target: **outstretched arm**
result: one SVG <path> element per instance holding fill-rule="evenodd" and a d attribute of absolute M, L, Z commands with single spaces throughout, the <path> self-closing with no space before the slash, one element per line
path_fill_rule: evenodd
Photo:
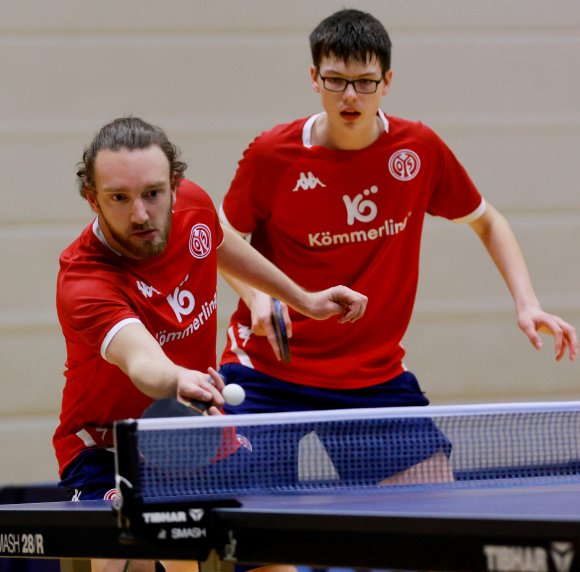
<path fill-rule="evenodd" d="M 106 350 L 107 361 L 121 369 L 143 393 L 154 399 L 166 397 L 176 397 L 184 402 L 195 400 L 207 401 L 219 408 L 225 404 L 221 392 L 224 387 L 223 381 L 217 372 L 210 367 L 207 373 L 181 367 L 169 359 L 155 339 L 141 322 L 124 325 L 114 336 Z M 220 413 L 211 407 L 209 413 Z"/>
<path fill-rule="evenodd" d="M 218 250 L 218 266 L 221 271 L 232 278 L 240 280 L 267 294 L 278 298 L 305 315 L 318 320 L 326 319 L 335 315 L 339 316 L 339 323 L 354 322 L 362 317 L 366 309 L 367 297 L 344 286 L 335 286 L 319 292 L 307 292 L 299 286 L 257 251 L 247 242 L 231 229 L 224 227 L 224 239 Z"/>
<path fill-rule="evenodd" d="M 561 360 L 568 350 L 571 361 L 575 359 L 578 353 L 578 340 L 575 328 L 559 317 L 543 311 L 534 291 L 526 264 L 521 250 L 508 222 L 495 208 L 488 204 L 486 211 L 482 216 L 470 224 L 483 243 L 507 285 L 515 304 L 518 325 L 528 338 L 534 347 L 541 350 L 542 342 L 538 332 L 548 333 L 554 336 L 554 345 L 556 360 Z"/>

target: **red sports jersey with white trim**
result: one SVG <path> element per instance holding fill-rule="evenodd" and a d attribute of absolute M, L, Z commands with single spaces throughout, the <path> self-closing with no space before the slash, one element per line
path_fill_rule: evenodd
<path fill-rule="evenodd" d="M 425 213 L 454 220 L 474 220 L 485 211 L 485 203 L 464 169 L 446 145 L 432 130 L 420 123 L 380 114 L 386 130 L 372 145 L 362 150 L 344 151 L 310 145 L 310 134 L 316 116 L 279 126 L 257 137 L 245 151 L 221 208 L 222 221 L 244 234 L 251 233 L 251 243 L 262 253 L 307 290 L 320 290 L 336 284 L 343 284 L 367 295 L 369 300 L 365 317 L 353 324 L 338 324 L 336 319 L 315 321 L 292 311 L 293 335 L 290 341 L 291 362 L 278 362 L 266 338 L 251 334 L 249 310 L 241 300 L 231 319 L 221 363 L 237 362 L 289 382 L 338 389 L 357 388 L 387 381 L 404 371 L 402 340 L 410 320 L 417 289 L 421 235 Z"/>
<path fill-rule="evenodd" d="M 67 357 L 60 424 L 55 433 L 54 442 L 60 471 L 85 448 L 94 446 L 113 447 L 111 426 L 115 420 L 139 417 L 152 400 L 140 392 L 121 370 L 103 359 L 102 353 L 115 332 L 126 323 L 140 321 L 159 342 L 167 355 L 179 365 L 203 371 L 215 366 L 217 261 L 216 249 L 224 238 L 212 200 L 202 189 L 190 181 L 182 181 L 173 208 L 172 227 L 166 249 L 159 255 L 149 260 L 131 260 L 114 252 L 100 240 L 97 221 L 86 227 L 80 236 L 61 254 L 57 290 L 57 310 L 66 343 Z"/>

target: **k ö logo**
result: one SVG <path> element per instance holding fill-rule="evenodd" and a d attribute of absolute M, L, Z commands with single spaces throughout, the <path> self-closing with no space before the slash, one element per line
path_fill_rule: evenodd
<path fill-rule="evenodd" d="M 346 207 L 347 213 L 347 225 L 353 225 L 356 219 L 360 222 L 371 222 L 377 215 L 378 210 L 375 202 L 369 199 L 370 195 L 378 193 L 378 187 L 373 185 L 370 189 L 366 189 L 361 193 L 357 195 L 352 199 L 347 195 L 343 195 L 343 201 Z"/>
<path fill-rule="evenodd" d="M 393 177 L 401 181 L 408 181 L 413 179 L 419 172 L 421 163 L 419 156 L 415 152 L 408 149 L 403 149 L 394 153 L 389 160 L 388 167 L 390 172 Z"/>
<path fill-rule="evenodd" d="M 182 316 L 190 315 L 195 307 L 195 297 L 190 291 L 182 288 L 182 286 L 188 281 L 189 277 L 188 274 L 181 283 L 174 290 L 173 294 L 169 294 L 166 298 L 180 324 L 182 321 Z"/>
<path fill-rule="evenodd" d="M 204 258 L 210 253 L 212 241 L 210 228 L 204 224 L 199 223 L 192 227 L 189 242 L 189 250 L 193 257 L 199 259 Z"/>

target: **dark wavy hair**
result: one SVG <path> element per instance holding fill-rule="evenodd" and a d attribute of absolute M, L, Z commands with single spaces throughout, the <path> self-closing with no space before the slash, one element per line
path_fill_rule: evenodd
<path fill-rule="evenodd" d="M 387 32 L 382 23 L 368 13 L 354 9 L 343 9 L 322 20 L 310 35 L 310 47 L 314 67 L 319 68 L 322 58 L 333 56 L 345 62 L 354 60 L 366 65 L 375 55 L 380 63 L 383 74 L 391 69 L 391 41 Z"/>
<path fill-rule="evenodd" d="M 80 194 L 85 198 L 87 191 L 95 190 L 94 169 L 94 162 L 99 151 L 104 150 L 116 151 L 122 148 L 131 150 L 144 149 L 155 145 L 159 146 L 168 159 L 171 176 L 171 185 L 174 189 L 184 177 L 184 173 L 187 168 L 187 164 L 179 159 L 180 151 L 175 145 L 171 143 L 163 130 L 137 117 L 124 117 L 115 119 L 101 128 L 90 144 L 85 147 L 82 160 L 77 166 L 77 182 Z"/>

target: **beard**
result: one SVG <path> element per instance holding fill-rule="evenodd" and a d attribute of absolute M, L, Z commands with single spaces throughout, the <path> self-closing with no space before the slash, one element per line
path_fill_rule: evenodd
<path fill-rule="evenodd" d="M 108 233 L 114 241 L 115 244 L 110 245 L 115 249 L 122 248 L 122 254 L 129 255 L 134 258 L 144 260 L 157 256 L 165 250 L 170 234 L 172 223 L 172 210 L 173 200 L 172 200 L 162 227 L 155 226 L 149 223 L 138 225 L 132 224 L 122 233 L 115 230 L 109 223 L 102 213 L 99 214 L 99 224 L 107 229 Z M 150 231 L 155 230 L 156 234 L 154 238 L 150 239 L 141 239 L 134 233 Z"/>

